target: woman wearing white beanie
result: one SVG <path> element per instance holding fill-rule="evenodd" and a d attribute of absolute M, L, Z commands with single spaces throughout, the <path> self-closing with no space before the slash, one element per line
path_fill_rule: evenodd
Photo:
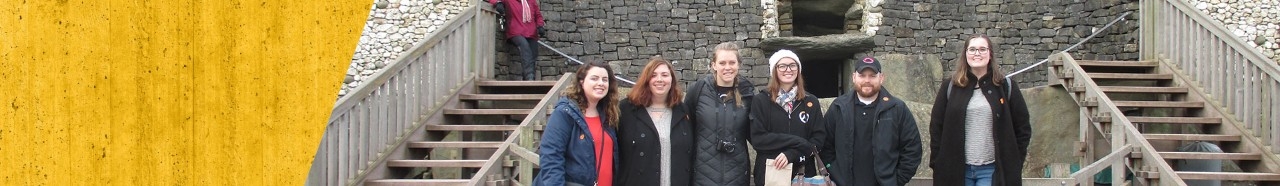
<path fill-rule="evenodd" d="M 783 169 L 788 163 L 792 164 L 793 175 L 802 173 L 807 177 L 815 176 L 815 169 L 813 161 L 813 155 L 817 150 L 816 146 L 825 136 L 821 107 L 816 96 L 805 92 L 803 77 L 801 76 L 802 68 L 799 58 L 793 51 L 783 49 L 773 54 L 769 60 L 771 78 L 766 89 L 761 91 L 753 98 L 750 110 L 751 124 L 750 136 L 752 144 L 757 152 L 754 170 L 755 184 L 764 185 L 764 168 L 775 169 Z M 773 164 L 766 165 L 766 159 L 774 159 Z"/>

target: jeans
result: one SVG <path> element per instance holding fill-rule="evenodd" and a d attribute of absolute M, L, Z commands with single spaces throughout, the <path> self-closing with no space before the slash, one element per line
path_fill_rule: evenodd
<path fill-rule="evenodd" d="M 511 43 L 513 43 L 517 49 L 522 63 L 523 74 L 522 75 L 522 80 L 536 80 L 537 78 L 535 73 L 536 67 L 536 59 L 538 51 L 534 44 L 538 40 L 531 38 L 527 38 L 520 36 L 514 36 L 509 39 Z"/>
<path fill-rule="evenodd" d="M 995 167 L 994 162 L 989 164 L 976 166 L 972 165 L 966 165 L 965 178 L 965 186 L 990 186 Z"/>

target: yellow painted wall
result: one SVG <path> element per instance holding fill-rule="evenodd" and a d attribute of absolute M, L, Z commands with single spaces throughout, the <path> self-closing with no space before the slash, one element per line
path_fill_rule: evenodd
<path fill-rule="evenodd" d="M 371 5 L 372 0 L 318 1 L 240 1 L 6 0 L 0 4 L 0 185 L 302 185 Z"/>

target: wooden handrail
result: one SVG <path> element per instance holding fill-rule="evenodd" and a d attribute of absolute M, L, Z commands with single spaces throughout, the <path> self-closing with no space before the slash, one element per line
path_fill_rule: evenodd
<path fill-rule="evenodd" d="M 450 19 L 442 29 L 430 34 L 427 38 L 414 44 L 412 48 L 399 56 L 385 68 L 374 74 L 370 79 L 336 102 L 308 174 L 307 185 L 358 185 L 377 167 L 385 163 L 389 156 L 395 155 L 394 151 L 403 146 L 411 136 L 422 133 L 424 124 L 427 120 L 440 115 L 445 105 L 472 82 L 482 79 L 491 79 L 495 52 L 493 41 L 496 37 L 496 14 L 480 11 L 488 6 L 477 1 L 456 17 Z"/>
<path fill-rule="evenodd" d="M 568 86 L 575 74 L 571 73 L 565 73 L 556 83 L 526 117 L 519 125 L 520 129 L 511 133 L 503 143 L 480 169 L 471 180 L 468 185 L 477 186 L 485 185 L 488 180 L 496 174 L 501 173 L 500 169 L 503 161 L 511 157 L 518 159 L 518 168 L 531 170 L 537 163 L 539 156 L 535 153 L 531 155 L 527 154 L 528 149 L 537 149 L 526 147 L 535 143 L 529 140 L 537 134 L 533 128 L 544 125 L 550 112 L 554 111 L 554 104 L 558 102 L 561 97 L 559 93 Z M 531 180 L 533 176 L 531 171 L 522 171 L 517 174 L 523 174 L 519 178 Z M 509 156 L 514 153 L 518 156 Z"/>
<path fill-rule="evenodd" d="M 1112 143 L 1112 147 L 1118 147 L 1130 146 L 1140 152 L 1145 167 L 1153 168 L 1159 178 L 1160 185 L 1187 185 L 1175 172 L 1166 161 L 1146 161 L 1150 160 L 1160 160 L 1164 159 L 1158 152 L 1138 130 L 1116 105 L 1101 89 L 1075 60 L 1069 53 L 1064 52 L 1053 55 L 1053 59 L 1061 61 L 1062 69 L 1049 67 L 1051 74 L 1061 73 L 1070 75 L 1066 77 L 1073 82 L 1063 82 L 1064 85 L 1075 85 L 1073 86 L 1065 86 L 1070 92 L 1077 88 L 1083 88 L 1083 94 L 1078 96 L 1073 94 L 1072 98 L 1081 103 L 1088 101 L 1097 103 L 1095 113 L 1110 113 L 1103 116 L 1110 119 L 1111 125 L 1111 137 L 1106 139 Z M 1112 164 L 1113 178 L 1123 179 L 1123 176 L 1116 177 L 1115 175 L 1120 175 L 1127 166 L 1123 163 L 1099 161 L 1088 166 L 1096 166 L 1102 164 Z M 1073 175 L 1073 177 L 1082 176 L 1094 176 L 1091 174 Z M 1096 120 L 1092 117 L 1081 117 L 1085 120 Z M 1112 151 L 1122 151 L 1118 148 L 1113 148 Z M 1081 132 L 1091 132 L 1081 128 Z"/>
<path fill-rule="evenodd" d="M 1251 130 L 1252 134 L 1244 136 L 1248 138 L 1257 138 L 1264 146 L 1268 146 L 1273 156 L 1280 151 L 1275 145 L 1280 144 L 1280 130 L 1275 130 L 1275 126 L 1280 126 L 1280 109 L 1271 108 L 1280 104 L 1280 66 L 1244 41 L 1233 34 L 1221 23 L 1180 0 L 1142 0 L 1141 5 L 1142 13 L 1140 28 L 1140 50 L 1143 60 L 1163 60 L 1175 68 L 1177 73 L 1194 82 L 1192 93 L 1202 93 L 1208 104 L 1223 112 L 1225 123 L 1238 123 L 1242 129 Z"/>

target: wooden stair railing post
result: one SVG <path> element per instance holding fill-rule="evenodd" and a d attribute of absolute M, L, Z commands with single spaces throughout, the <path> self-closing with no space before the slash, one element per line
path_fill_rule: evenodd
<path fill-rule="evenodd" d="M 477 22 L 487 18 L 482 15 L 478 16 L 475 6 L 447 21 L 442 28 L 414 44 L 412 48 L 396 57 L 392 62 L 336 102 L 306 181 L 307 185 L 360 185 L 367 175 L 385 171 L 381 167 L 388 157 L 400 155 L 406 140 L 416 135 L 423 135 L 420 129 L 455 96 L 468 84 L 478 76 L 486 74 L 476 72 L 480 67 L 494 61 L 478 59 L 474 55 L 468 56 L 452 54 L 494 50 L 492 45 L 475 46 L 467 37 L 486 36 L 482 33 L 494 33 L 493 29 L 475 25 L 491 24 L 493 21 Z M 492 14 L 486 20 L 494 20 Z"/>

